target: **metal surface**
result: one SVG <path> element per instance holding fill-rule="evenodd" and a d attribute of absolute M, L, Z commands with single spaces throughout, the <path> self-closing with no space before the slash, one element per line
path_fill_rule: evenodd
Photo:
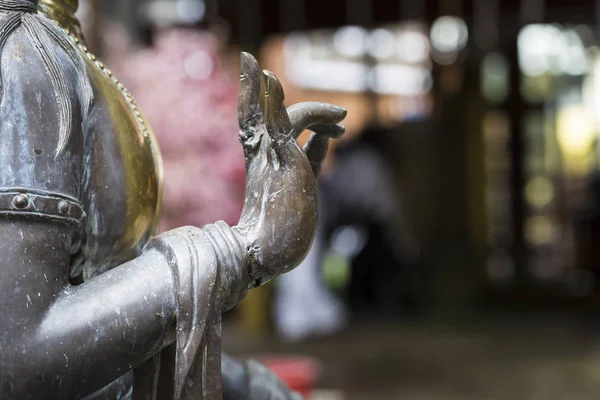
<path fill-rule="evenodd" d="M 0 122 L 0 302 L 0 399 L 107 399 L 112 398 L 157 399 L 221 399 L 224 382 L 234 388 L 243 388 L 247 399 L 294 398 L 269 372 L 249 362 L 243 375 L 221 363 L 221 314 L 242 300 L 246 291 L 296 267 L 309 250 L 317 222 L 316 175 L 325 156 L 328 140 L 343 133 L 343 127 L 335 125 L 345 117 L 345 109 L 321 103 L 301 104 L 285 110 L 282 86 L 273 74 L 261 71 L 254 57 L 243 54 L 240 93 L 240 137 L 245 150 L 247 170 L 246 199 L 239 225 L 232 228 L 221 222 L 201 228 L 186 227 L 152 238 L 160 211 L 162 182 L 159 152 L 151 132 L 129 93 L 87 49 L 72 30 L 63 29 L 36 11 L 36 0 L 0 0 L 1 93 Z M 296 137 L 306 128 L 316 131 L 303 150 L 297 143 Z M 46 2 L 46 4 L 74 12 L 75 2 Z M 81 276 L 84 283 L 74 286 L 68 280 Z M 68 25 L 70 18 L 55 18 Z"/>
<path fill-rule="evenodd" d="M 39 0 L 38 9 L 50 18 L 58 23 L 63 27 L 74 33 L 82 41 L 83 37 L 80 24 L 78 20 L 75 16 L 75 12 L 77 11 L 79 4 L 79 0 Z"/>

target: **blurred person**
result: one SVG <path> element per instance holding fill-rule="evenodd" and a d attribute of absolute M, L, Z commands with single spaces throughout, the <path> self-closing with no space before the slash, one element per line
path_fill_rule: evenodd
<path fill-rule="evenodd" d="M 348 303 L 353 311 L 358 311 L 362 302 L 386 309 L 392 308 L 398 301 L 403 269 L 412 268 L 418 255 L 418 244 L 409 231 L 403 217 L 401 203 L 394 175 L 394 165 L 386 159 L 381 147 L 384 131 L 377 129 L 368 129 L 352 141 L 336 147 L 319 181 L 319 223 L 315 240 L 308 256 L 298 269 L 280 277 L 276 294 L 274 313 L 278 332 L 287 340 L 300 340 L 310 336 L 332 334 L 345 327 L 349 319 L 349 308 L 325 286 L 322 274 L 323 261 L 330 248 L 335 247 L 336 251 L 348 259 L 352 271 L 347 293 Z"/>

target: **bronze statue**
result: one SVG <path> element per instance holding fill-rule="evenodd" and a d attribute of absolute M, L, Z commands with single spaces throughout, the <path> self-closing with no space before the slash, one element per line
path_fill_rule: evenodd
<path fill-rule="evenodd" d="M 322 103 L 300 104 L 285 110 L 283 88 L 272 72 L 262 72 L 253 56 L 242 54 L 239 109 L 240 139 L 244 147 L 247 171 L 245 204 L 239 224 L 231 228 L 221 221 L 201 228 L 185 227 L 153 237 L 161 206 L 161 176 L 160 155 L 151 131 L 131 96 L 104 65 L 85 48 L 74 16 L 77 0 L 0 0 L 0 166 L 0 313 L 0 399 L 206 399 L 237 398 L 242 399 L 295 398 L 271 373 L 253 361 L 241 365 L 220 355 L 221 314 L 242 300 L 246 292 L 299 265 L 311 246 L 317 219 L 316 176 L 326 152 L 328 139 L 342 134 L 345 109 Z M 303 150 L 297 143 L 296 137 L 307 128 L 315 132 Z"/>

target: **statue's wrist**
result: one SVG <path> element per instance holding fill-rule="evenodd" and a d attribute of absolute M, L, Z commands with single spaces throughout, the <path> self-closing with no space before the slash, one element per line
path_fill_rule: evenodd
<path fill-rule="evenodd" d="M 207 225 L 201 228 L 211 243 L 213 247 L 218 264 L 219 274 L 220 297 L 223 302 L 223 311 L 230 309 L 243 300 L 249 288 L 253 287 L 253 283 L 249 273 L 249 254 L 244 242 L 244 238 L 239 231 L 229 226 L 223 221 L 219 221 L 214 224 Z"/>

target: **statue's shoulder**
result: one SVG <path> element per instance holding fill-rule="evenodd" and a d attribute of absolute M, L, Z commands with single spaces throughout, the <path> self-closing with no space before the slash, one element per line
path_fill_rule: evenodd
<path fill-rule="evenodd" d="M 82 123 L 89 111 L 93 96 L 83 60 L 64 32 L 53 22 L 38 14 L 12 12 L 0 14 L 0 167 L 8 169 L 10 173 L 0 175 L 0 187 L 24 187 L 55 192 L 77 198 L 80 194 L 80 168 L 84 150 Z"/>

